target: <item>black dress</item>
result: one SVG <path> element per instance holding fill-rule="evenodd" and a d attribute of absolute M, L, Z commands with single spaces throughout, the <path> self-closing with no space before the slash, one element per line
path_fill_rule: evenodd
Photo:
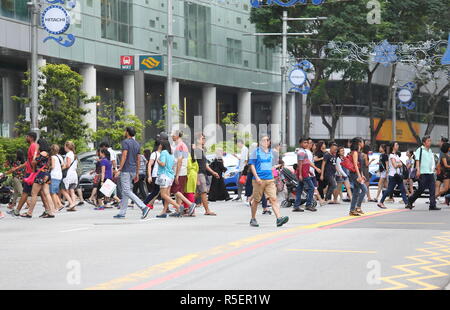
<path fill-rule="evenodd" d="M 217 178 L 213 177 L 212 179 L 209 193 L 208 198 L 209 201 L 214 201 L 229 200 L 230 198 L 223 179 L 222 174 L 223 173 L 227 171 L 228 170 L 224 167 L 223 160 L 219 159 L 215 159 L 210 165 L 210 168 L 214 171 L 219 174 L 220 178 Z"/>

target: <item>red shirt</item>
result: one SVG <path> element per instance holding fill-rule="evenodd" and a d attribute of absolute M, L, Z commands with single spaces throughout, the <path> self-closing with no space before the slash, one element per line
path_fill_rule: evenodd
<path fill-rule="evenodd" d="M 33 169 L 31 165 L 32 162 L 35 154 L 36 154 L 38 148 L 38 144 L 36 143 L 32 143 L 28 149 L 26 167 L 26 173 L 33 173 Z"/>
<path fill-rule="evenodd" d="M 308 158 L 306 151 L 302 148 L 298 151 L 297 156 L 298 161 L 302 161 L 302 163 L 301 176 L 304 178 L 308 178 L 310 175 L 310 168 L 311 164 Z M 297 172 L 298 174 L 299 176 L 299 172 Z M 298 170 L 300 167 L 297 169 Z"/>

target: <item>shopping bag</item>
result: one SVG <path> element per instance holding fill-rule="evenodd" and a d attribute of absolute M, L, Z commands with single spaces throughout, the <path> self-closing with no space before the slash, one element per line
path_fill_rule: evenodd
<path fill-rule="evenodd" d="M 101 188 L 100 187 L 100 192 L 101 192 L 107 197 L 111 197 L 115 190 L 117 185 L 112 181 L 109 179 L 107 179 L 103 184 Z"/>

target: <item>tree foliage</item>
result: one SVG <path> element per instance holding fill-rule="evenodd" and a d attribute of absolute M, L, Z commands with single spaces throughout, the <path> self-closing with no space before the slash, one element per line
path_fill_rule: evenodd
<path fill-rule="evenodd" d="M 124 139 L 125 127 L 134 127 L 136 131 L 136 140 L 142 140 L 143 131 L 145 127 L 141 120 L 137 116 L 126 113 L 126 112 L 123 106 L 123 102 L 117 102 L 116 104 L 106 103 L 102 105 L 102 112 L 97 115 L 98 122 L 97 131 L 91 134 L 93 142 L 100 143 L 104 141 L 109 143 L 114 149 L 120 149 L 121 147 L 120 143 Z"/>
<path fill-rule="evenodd" d="M 288 53 L 297 60 L 307 59 L 311 61 L 315 68 L 315 77 L 311 82 L 312 92 L 306 103 L 304 136 L 309 136 L 310 116 L 312 105 L 321 105 L 321 101 L 313 100 L 314 89 L 320 86 L 322 82 L 330 79 L 332 73 L 340 73 L 343 80 L 350 80 L 354 82 L 365 81 L 368 85 L 369 115 L 371 119 L 371 134 L 374 140 L 384 121 L 389 116 L 389 106 L 391 101 L 387 101 L 382 114 L 377 116 L 381 118 L 378 128 L 374 128 L 373 123 L 371 83 L 374 72 L 379 66 L 348 61 L 345 54 L 338 57 L 325 57 L 321 52 L 323 47 L 331 41 L 349 41 L 362 45 L 372 42 L 380 42 L 385 39 L 392 43 L 397 42 L 409 43 L 428 40 L 446 39 L 450 28 L 450 0 L 431 0 L 427 1 L 419 0 L 392 0 L 380 1 L 381 7 L 381 24 L 369 24 L 367 18 L 369 11 L 367 7 L 367 0 L 355 0 L 351 1 L 328 1 L 320 6 L 302 5 L 286 8 L 275 6 L 252 9 L 250 20 L 256 24 L 258 32 L 281 32 L 282 26 L 282 10 L 288 10 L 289 17 L 309 17 L 326 16 L 328 20 L 315 22 L 289 21 L 289 32 L 312 32 L 316 34 L 306 37 L 288 37 Z M 280 47 L 282 36 L 269 36 L 264 39 L 265 44 L 270 47 Z M 322 121 L 332 134 L 331 130 L 334 126 L 322 114 Z M 395 79 L 394 75 L 387 90 L 388 96 L 392 98 L 392 85 Z"/>
<path fill-rule="evenodd" d="M 83 79 L 81 75 L 74 71 L 68 66 L 64 64 L 48 64 L 41 68 L 41 74 L 39 82 L 38 102 L 39 116 L 38 127 L 41 131 L 41 136 L 50 142 L 62 145 L 69 140 L 87 140 L 89 136 L 88 133 L 88 125 L 83 122 L 83 116 L 89 112 L 84 109 L 84 104 L 99 101 L 98 97 L 88 98 L 87 94 L 81 90 Z M 28 121 L 24 123 L 22 118 L 16 126 L 18 133 L 23 134 L 31 129 Z M 13 100 L 27 104 L 31 101 L 28 98 L 13 97 Z M 22 82 L 27 86 L 31 85 L 30 72 L 25 73 L 26 79 Z"/>

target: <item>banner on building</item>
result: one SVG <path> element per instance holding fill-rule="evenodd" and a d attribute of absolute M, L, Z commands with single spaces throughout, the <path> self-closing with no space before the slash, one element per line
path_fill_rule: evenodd
<path fill-rule="evenodd" d="M 406 121 L 402 121 L 396 120 L 396 142 L 412 143 L 416 143 L 417 142 Z M 392 141 L 392 120 L 385 120 L 376 138 L 377 141 Z M 414 122 L 413 121 L 412 126 L 415 132 L 420 135 L 420 123 Z M 380 120 L 379 118 L 374 118 L 374 127 L 376 128 Z"/>
<path fill-rule="evenodd" d="M 164 70 L 163 63 L 163 56 L 161 55 L 140 55 L 139 58 L 139 70 L 145 71 L 150 70 L 156 70 L 160 71 Z"/>

